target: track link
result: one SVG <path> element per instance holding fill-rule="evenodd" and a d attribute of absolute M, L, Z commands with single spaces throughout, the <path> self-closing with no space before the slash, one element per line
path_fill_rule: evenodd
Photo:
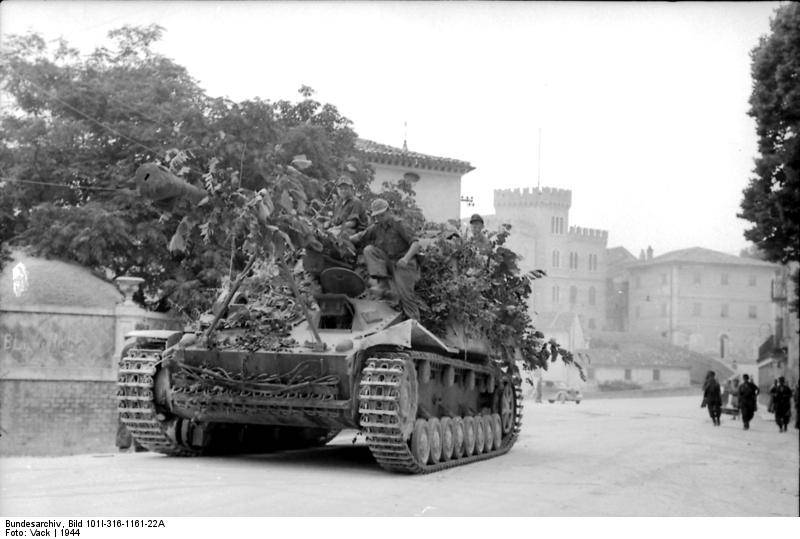
<path fill-rule="evenodd" d="M 366 441 L 371 452 L 381 467 L 389 471 L 416 474 L 430 473 L 499 456 L 508 452 L 515 442 L 521 429 L 522 409 L 522 397 L 520 383 L 513 383 L 515 398 L 515 410 L 514 425 L 511 431 L 503 437 L 500 447 L 484 453 L 454 457 L 449 460 L 436 463 L 420 462 L 414 455 L 409 444 L 409 435 L 403 432 L 401 393 L 401 385 L 409 365 L 409 360 L 424 360 L 448 364 L 448 358 L 434 354 L 421 352 L 410 352 L 403 354 L 375 354 L 379 357 L 369 358 L 363 370 L 359 391 L 359 401 L 360 424 L 366 436 Z M 481 372 L 483 368 L 476 366 L 476 371 Z"/>
<path fill-rule="evenodd" d="M 178 443 L 168 434 L 167 429 L 176 430 L 174 425 L 168 422 L 165 416 L 157 411 L 155 400 L 155 381 L 156 367 L 161 358 L 161 350 L 134 348 L 130 348 L 119 361 L 117 402 L 120 419 L 137 442 L 148 450 L 172 456 L 196 456 L 200 452 Z"/>

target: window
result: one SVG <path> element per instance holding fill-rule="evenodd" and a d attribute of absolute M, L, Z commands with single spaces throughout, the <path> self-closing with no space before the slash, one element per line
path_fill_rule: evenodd
<path fill-rule="evenodd" d="M 661 315 L 662 317 L 666 317 L 667 315 L 667 305 L 666 303 L 662 303 L 660 306 Z"/>
<path fill-rule="evenodd" d="M 560 255 L 558 251 L 553 251 L 552 256 L 552 267 L 559 267 L 560 259 Z"/>
<path fill-rule="evenodd" d="M 570 289 L 570 304 L 575 304 L 577 301 L 577 287 L 575 286 L 571 286 Z"/>
<path fill-rule="evenodd" d="M 756 277 L 755 275 L 750 275 L 748 279 L 748 286 L 756 286 L 757 282 Z"/>
<path fill-rule="evenodd" d="M 661 284 L 665 284 L 664 285 L 668 283 L 667 274 L 663 273 L 662 275 L 661 273 Z"/>
<path fill-rule="evenodd" d="M 572 269 L 578 269 L 578 253 L 574 252 L 570 252 L 569 264 L 569 268 Z"/>
<path fill-rule="evenodd" d="M 552 216 L 551 219 L 551 233 L 556 234 L 564 234 L 564 218 L 560 217 Z"/>
<path fill-rule="evenodd" d="M 724 285 L 728 285 L 729 283 L 729 275 L 726 273 L 722 273 L 721 276 L 721 284 Z"/>
<path fill-rule="evenodd" d="M 588 267 L 589 271 L 596 271 L 597 269 L 597 255 L 595 254 L 589 254 L 588 257 Z"/>
<path fill-rule="evenodd" d="M 692 316 L 701 316 L 702 314 L 702 304 L 700 303 L 694 303 L 693 306 Z"/>
<path fill-rule="evenodd" d="M 553 304 L 558 304 L 559 302 L 559 287 L 557 286 L 553 286 L 552 291 L 552 300 Z"/>
<path fill-rule="evenodd" d="M 748 307 L 748 318 L 752 319 L 756 319 L 757 317 L 757 306 L 752 305 Z"/>
<path fill-rule="evenodd" d="M 701 284 L 702 280 L 701 273 L 697 272 L 696 271 L 693 275 L 693 284 Z"/>
<path fill-rule="evenodd" d="M 590 318 L 588 322 L 588 325 L 589 329 L 596 329 L 596 325 L 595 320 L 594 318 Z"/>
<path fill-rule="evenodd" d="M 729 305 L 727 304 L 722 304 L 721 308 L 720 315 L 723 319 L 729 317 Z"/>
<path fill-rule="evenodd" d="M 588 297 L 589 304 L 593 306 L 596 302 L 596 293 L 595 286 L 594 288 L 593 286 L 589 288 Z"/>
<path fill-rule="evenodd" d="M 625 369 L 624 372 L 624 379 L 630 381 L 632 376 L 631 369 Z"/>
<path fill-rule="evenodd" d="M 559 217 L 558 219 L 559 223 L 559 233 L 562 234 L 564 233 L 565 224 L 564 223 L 564 219 L 563 217 Z"/>
<path fill-rule="evenodd" d="M 652 376 L 652 380 L 655 381 L 660 381 L 660 370 L 658 369 L 653 369 Z"/>
<path fill-rule="evenodd" d="M 551 216 L 551 233 L 555 234 L 555 216 Z"/>

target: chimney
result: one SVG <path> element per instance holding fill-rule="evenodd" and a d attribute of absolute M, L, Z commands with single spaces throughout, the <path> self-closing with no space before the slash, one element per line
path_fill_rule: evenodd
<path fill-rule="evenodd" d="M 651 246 L 648 246 L 647 251 L 647 259 L 648 261 L 653 259 L 653 250 Z"/>

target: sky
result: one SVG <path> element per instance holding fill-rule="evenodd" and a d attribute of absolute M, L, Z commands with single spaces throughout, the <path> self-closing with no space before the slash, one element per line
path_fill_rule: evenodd
<path fill-rule="evenodd" d="M 0 36 L 34 30 L 50 40 L 61 36 L 85 53 L 107 42 L 106 33 L 125 24 L 164 26 L 166 35 L 154 49 L 187 68 L 210 95 L 234 98 L 295 99 L 302 84 L 316 89 L 316 99 L 336 105 L 361 137 L 400 147 L 405 137 L 410 150 L 469 161 L 476 169 L 464 176 L 461 195 L 474 197 L 474 208 L 462 203 L 462 215 L 493 212 L 493 189 L 547 186 L 572 190 L 571 225 L 609 230 L 608 247 L 622 245 L 636 255 L 650 244 L 657 255 L 677 249 L 699 246 L 735 254 L 748 245 L 742 234 L 749 225 L 735 216 L 757 152 L 754 120 L 747 115 L 751 90 L 750 51 L 769 30 L 769 19 L 779 3 L 723 3 L 249 2 L 49 1 L 8 0 L 0 3 Z"/>

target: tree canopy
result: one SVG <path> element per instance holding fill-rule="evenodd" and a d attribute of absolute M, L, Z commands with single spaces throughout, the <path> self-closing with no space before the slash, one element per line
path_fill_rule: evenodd
<path fill-rule="evenodd" d="M 755 162 L 754 176 L 745 190 L 739 216 L 753 223 L 752 227 L 745 231 L 745 238 L 753 242 L 768 260 L 785 264 L 792 261 L 800 261 L 800 4 L 789 3 L 778 8 L 772 20 L 770 34 L 761 37 L 758 46 L 751 52 L 753 89 L 750 99 L 750 114 L 756 121 L 759 154 Z M 795 289 L 800 294 L 800 286 Z"/>
<path fill-rule="evenodd" d="M 305 249 L 328 245 L 343 251 L 354 247 L 329 228 L 336 197 L 335 179 L 344 172 L 352 177 L 359 197 L 367 204 L 376 196 L 383 196 L 402 219 L 420 232 L 442 232 L 442 225 L 427 224 L 414 201 L 413 184 L 402 178 L 378 194 L 371 192 L 372 170 L 357 154 L 352 124 L 333 105 L 316 102 L 312 88 L 301 86 L 299 101 L 254 99 L 238 102 L 208 96 L 184 68 L 152 50 L 163 29 L 155 27 L 126 27 L 110 32 L 111 48 L 101 47 L 84 57 L 61 40 L 53 50 L 39 35 L 10 36 L 0 55 L 2 91 L 13 99 L 0 118 L 1 192 L 0 241 L 24 245 L 35 254 L 78 262 L 111 277 L 125 274 L 145 278 L 144 293 L 137 300 L 155 310 L 174 309 L 191 321 L 218 307 L 223 296 L 230 300 L 237 289 L 248 300 L 229 313 L 226 324 L 247 329 L 239 346 L 278 349 L 302 305 L 313 302 L 308 281 L 297 284 L 291 272 Z M 482 251 L 466 240 L 439 237 L 428 245 L 419 289 L 426 303 L 422 322 L 442 332 L 449 320 L 470 325 L 510 357 L 519 350 L 530 365 L 544 367 L 558 356 L 571 362 L 571 355 L 554 343 L 545 343 L 533 327 L 527 308 L 531 280 L 542 274 L 520 272 L 516 254 L 504 246 L 509 227 L 490 235 L 490 246 Z"/>

